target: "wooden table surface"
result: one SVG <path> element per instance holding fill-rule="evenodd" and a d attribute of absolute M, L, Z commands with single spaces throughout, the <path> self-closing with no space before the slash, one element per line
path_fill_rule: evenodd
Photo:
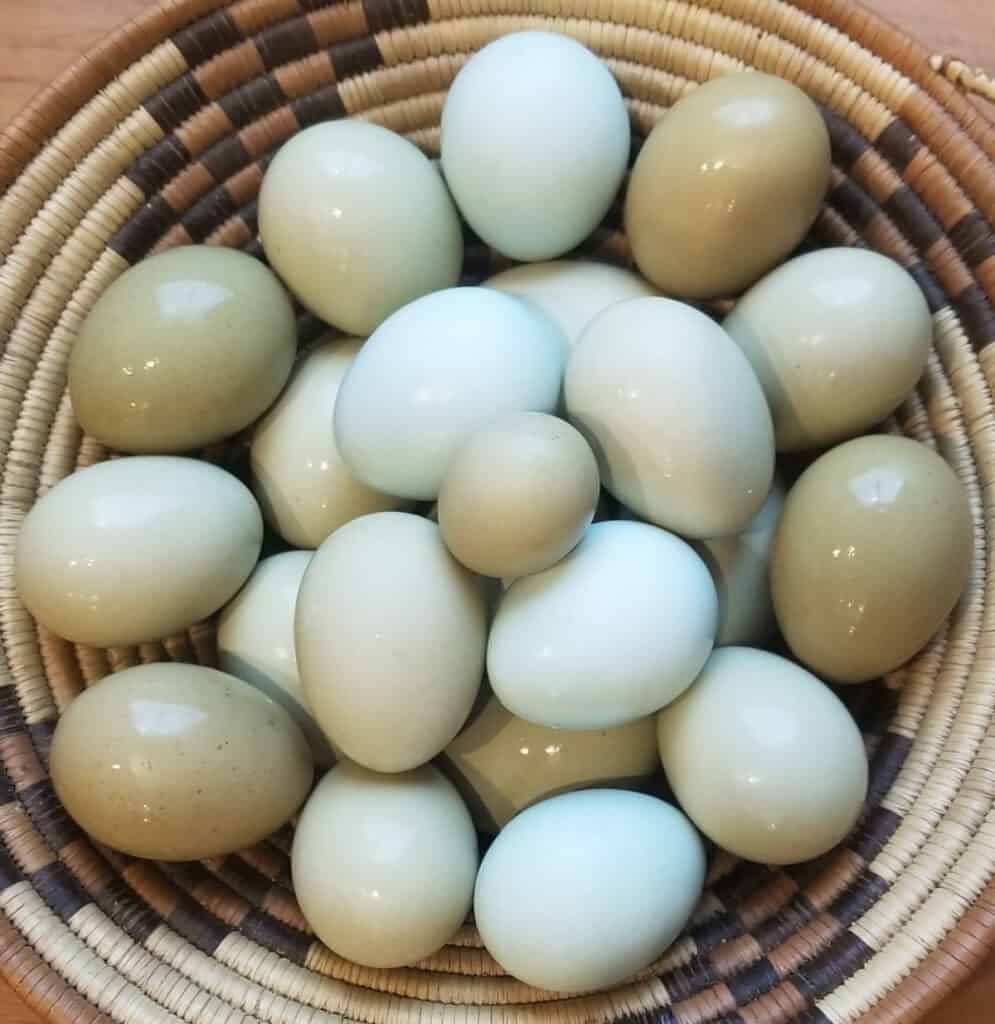
<path fill-rule="evenodd" d="M 32 95 L 110 29 L 149 6 L 152 0 L 0 0 L 0 128 L 6 123 Z M 952 54 L 995 73 L 995 0 L 864 0 L 867 5 L 896 22 L 938 52 Z M 995 953 L 973 979 L 927 1017 L 926 1024 L 981 1024 L 995 1019 Z M 40 1019 L 0 979 L 0 1024 L 41 1024 Z"/>

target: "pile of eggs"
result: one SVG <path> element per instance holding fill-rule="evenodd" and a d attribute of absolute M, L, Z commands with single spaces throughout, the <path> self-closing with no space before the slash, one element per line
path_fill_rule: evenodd
<path fill-rule="evenodd" d="M 69 394 L 83 430 L 122 456 L 82 469 L 51 488 L 23 520 L 15 572 L 21 599 L 44 629 L 75 643 L 112 647 L 154 642 L 219 612 L 217 669 L 177 663 L 128 667 L 85 691 L 63 711 L 51 747 L 51 778 L 66 809 L 96 840 L 136 856 L 173 860 L 219 856 L 260 840 L 298 814 L 291 866 L 298 901 L 313 930 L 338 954 L 374 968 L 416 964 L 448 942 L 472 910 L 484 945 L 508 974 L 553 991 L 582 992 L 616 984 L 655 961 L 685 926 L 703 891 L 707 840 L 742 858 L 782 865 L 827 853 L 859 820 L 869 781 L 862 735 L 829 684 L 863 683 L 903 665 L 937 632 L 963 591 L 972 558 L 973 518 L 959 479 L 934 450 L 876 429 L 917 385 L 931 349 L 931 316 L 917 284 L 898 264 L 865 249 L 827 249 L 789 258 L 814 223 L 830 178 L 830 141 L 817 107 L 790 83 L 759 73 L 732 74 L 689 91 L 656 125 L 636 159 L 623 200 L 635 271 L 563 257 L 591 234 L 616 200 L 630 160 L 630 119 L 614 77 L 586 48 L 561 35 L 529 31 L 500 38 L 466 62 L 442 112 L 441 171 L 405 139 L 371 123 L 317 124 L 285 143 L 265 172 L 258 227 L 270 268 L 240 252 L 194 245 L 158 253 L 124 273 L 95 303 L 70 354 Z M 514 266 L 478 286 L 460 286 L 464 223 Z M 248 432 L 248 481 L 187 454 Z M 287 291 L 336 330 L 298 358 L 295 307 Z M 807 453 L 808 466 L 792 484 L 776 454 Z M 742 294 L 723 320 L 697 303 Z M 259 561 L 266 526 L 290 548 Z"/>

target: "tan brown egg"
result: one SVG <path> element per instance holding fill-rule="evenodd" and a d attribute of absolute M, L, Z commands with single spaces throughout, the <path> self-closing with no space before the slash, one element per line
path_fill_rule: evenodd
<path fill-rule="evenodd" d="M 795 655 L 818 674 L 840 683 L 860 683 L 900 667 L 928 642 L 954 607 L 966 583 L 972 556 L 973 524 L 966 492 L 951 468 L 934 451 L 908 438 L 879 435 L 855 439 L 832 450 L 814 462 L 790 491 L 772 549 L 771 584 L 774 607 L 781 630 Z"/>
<path fill-rule="evenodd" d="M 643 274 L 662 291 L 680 297 L 700 299 L 734 295 L 756 281 L 793 250 L 814 222 L 828 186 L 831 166 L 829 135 L 817 107 L 799 88 L 780 78 L 756 72 L 728 75 L 702 85 L 675 104 L 654 127 L 634 166 L 625 203 L 625 225 L 636 263 Z"/>

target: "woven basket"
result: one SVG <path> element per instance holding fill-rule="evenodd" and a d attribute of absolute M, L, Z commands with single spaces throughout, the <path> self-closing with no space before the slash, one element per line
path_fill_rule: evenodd
<path fill-rule="evenodd" d="M 995 459 L 992 383 L 995 378 L 995 138 L 991 126 L 913 42 L 853 3 L 834 0 L 488 0 L 238 0 L 168 0 L 110 38 L 42 95 L 0 139 L 0 616 L 0 947 L 3 972 L 23 998 L 55 1022 L 225 1022 L 411 1024 L 663 1022 L 912 1021 L 964 978 L 995 940 L 995 671 L 993 667 L 992 481 Z M 500 33 L 539 24 L 570 34 L 603 56 L 621 84 L 640 138 L 665 108 L 698 81 L 749 65 L 795 80 L 823 105 L 836 157 L 831 193 L 813 235 L 817 243 L 866 244 L 897 257 L 919 281 L 935 314 L 936 342 L 925 380 L 896 418 L 896 427 L 941 451 L 962 478 L 975 512 L 977 544 L 970 586 L 948 628 L 914 664 L 881 685 L 846 692 L 868 738 L 873 779 L 866 815 L 842 848 L 818 862 L 785 872 L 716 858 L 704 901 L 687 932 L 662 962 L 613 992 L 580 999 L 557 998 L 508 979 L 482 949 L 472 925 L 415 970 L 361 969 L 332 955 L 313 938 L 295 903 L 288 872 L 288 833 L 234 856 L 201 863 L 163 866 L 129 859 L 93 845 L 65 815 L 46 776 L 48 749 L 57 714 L 83 687 L 117 668 L 162 658 L 214 660 L 210 623 L 160 645 L 107 651 L 75 647 L 40 630 L 15 597 L 12 549 L 25 510 L 62 476 L 107 454 L 78 431 L 65 391 L 67 356 L 80 323 L 101 292 L 126 268 L 157 248 L 194 241 L 241 246 L 255 253 L 255 198 L 267 159 L 297 129 L 324 119 L 353 115 L 386 124 L 435 153 L 444 92 L 469 53 Z M 629 254 L 616 210 L 585 248 L 594 255 L 625 262 Z M 467 280 L 479 279 L 492 265 L 489 252 L 468 246 Z M 957 64 L 939 69 L 971 85 L 985 83 Z"/>

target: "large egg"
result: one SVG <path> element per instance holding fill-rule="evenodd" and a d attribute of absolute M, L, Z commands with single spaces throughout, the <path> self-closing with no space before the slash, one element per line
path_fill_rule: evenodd
<path fill-rule="evenodd" d="M 354 520 L 334 533 L 316 553 L 304 577 L 297 602 L 295 635 L 298 663 L 308 704 L 323 731 L 345 756 L 378 772 L 400 772 L 428 762 L 456 736 L 473 706 L 482 679 L 488 615 L 482 582 L 451 557 L 434 522 L 408 513 L 383 512 Z"/>
<path fill-rule="evenodd" d="M 573 343 L 579 338 L 584 329 L 596 315 L 615 303 L 629 299 L 656 295 L 655 289 L 635 272 L 608 264 L 586 261 L 565 259 L 514 266 L 497 274 L 484 282 L 484 286 L 512 294 L 532 302 L 556 322 L 568 339 Z"/>
<path fill-rule="evenodd" d="M 441 161 L 446 180 L 463 215 L 481 238 L 507 257 L 522 261 L 549 260 L 574 248 L 599 224 L 614 199 L 626 169 L 630 146 L 630 122 L 621 93 L 608 68 L 589 50 L 569 37 L 544 31 L 509 33 L 473 55 L 456 77 L 448 93 L 441 120 Z"/>
<path fill-rule="evenodd" d="M 51 744 L 50 769 L 55 791 L 68 813 L 96 840 L 130 855 L 169 861 L 184 861 L 224 855 L 254 844 L 286 823 L 302 803 L 312 783 L 313 764 L 306 740 L 285 710 L 244 682 L 212 669 L 186 664 L 160 663 L 133 667 L 106 678 L 77 697 L 61 715 Z"/>
<path fill-rule="evenodd" d="M 313 556 L 312 551 L 290 551 L 261 560 L 245 585 L 220 614 L 217 627 L 218 663 L 220 669 L 250 683 L 273 700 L 283 705 L 303 731 L 319 764 L 331 764 L 335 757 L 308 708 L 298 670 L 294 637 L 294 620 L 297 597 L 304 574 Z"/>
<path fill-rule="evenodd" d="M 307 355 L 295 370 L 283 395 L 255 429 L 251 446 L 251 463 L 254 489 L 267 520 L 290 545 L 315 549 L 335 529 L 359 515 L 402 507 L 403 501 L 376 491 L 357 479 L 339 454 L 332 425 L 339 385 L 363 342 L 352 338 L 325 342 Z"/>
<path fill-rule="evenodd" d="M 409 304 L 388 319 L 363 346 L 343 380 L 335 408 L 334 427 L 339 449 L 352 471 L 369 485 L 387 493 L 419 500 L 434 500 L 444 472 L 457 447 L 477 429 L 503 414 L 520 411 L 553 411 L 560 395 L 567 341 L 550 319 L 518 299 L 486 288 L 459 288 L 439 292 Z"/>
<path fill-rule="evenodd" d="M 231 598 L 253 570 L 261 547 L 263 528 L 260 512 L 249 490 L 231 474 L 205 462 L 173 456 L 136 456 L 97 464 L 63 479 L 31 508 L 24 520 L 16 547 L 16 583 L 19 596 L 33 616 L 51 631 L 68 640 L 101 647 L 130 645 L 164 638 L 208 617 Z"/>
<path fill-rule="evenodd" d="M 381 776 L 353 764 L 343 763 L 329 771 L 306 804 L 295 833 L 292 854 L 292 873 L 295 892 L 303 914 L 320 939 L 339 955 L 359 964 L 377 968 L 408 966 L 431 955 L 452 938 L 462 924 L 470 908 L 478 859 L 477 839 L 469 814 L 452 785 L 431 765 L 397 775 Z"/>
<path fill-rule="evenodd" d="M 491 695 L 462 731 L 445 750 L 443 762 L 465 798 L 479 828 L 486 832 L 498 832 L 519 811 L 546 797 L 579 789 L 610 786 L 614 788 L 648 788 L 660 772 L 655 716 L 611 728 L 588 730 L 554 729 L 521 719 L 506 709 Z"/>
<path fill-rule="evenodd" d="M 950 466 L 932 450 L 908 438 L 879 435 L 850 440 L 817 459 L 790 490 L 772 550 L 771 582 L 774 607 L 783 635 L 795 655 L 816 673 L 840 683 L 859 683 L 896 669 L 918 652 L 936 633 L 962 593 L 969 574 L 973 547 L 973 520 L 966 492 Z"/>
<path fill-rule="evenodd" d="M 861 734 L 845 706 L 820 680 L 794 663 L 770 653 L 743 647 L 717 649 L 692 687 L 659 715 L 660 752 L 667 778 L 681 806 L 702 832 L 724 849 L 746 859 L 768 864 L 790 864 L 813 859 L 839 844 L 857 822 L 868 790 L 868 767 Z"/>
<path fill-rule="evenodd" d="M 875 252 L 854 248 L 830 248 L 800 256 L 767 275 L 741 298 L 723 325 L 751 362 L 770 405 L 778 451 L 795 451 L 834 444 L 870 428 L 890 415 L 916 384 L 925 368 L 932 340 L 932 319 L 926 300 L 914 279 L 896 262 Z"/>
<path fill-rule="evenodd" d="M 719 325 L 692 307 L 664 298 L 641 298 L 617 304 L 602 313 L 588 327 L 572 352 L 564 384 L 569 418 L 592 442 L 606 489 L 641 518 L 690 538 L 709 538 L 740 533 L 761 508 L 770 489 L 774 466 L 774 441 L 770 415 L 761 388 L 746 358 Z"/>
<path fill-rule="evenodd" d="M 703 561 L 684 541 L 655 527 L 635 522 L 603 522 L 592 525 L 579 545 L 559 563 L 544 572 L 514 581 L 502 597 L 491 631 L 487 653 L 488 675 L 496 696 L 508 710 L 532 722 L 557 728 L 603 729 L 647 716 L 673 700 L 690 684 L 711 652 L 717 629 L 718 605 L 715 587 Z"/>
<path fill-rule="evenodd" d="M 290 372 L 296 349 L 296 324 L 290 298 L 274 274 L 261 262 L 239 251 L 216 246 L 196 245 L 175 248 L 149 257 L 125 272 L 102 294 L 84 322 L 70 356 L 68 375 L 73 408 L 84 430 L 105 445 L 129 453 L 176 453 L 213 444 L 242 430 L 260 416 L 278 396 Z"/>
<path fill-rule="evenodd" d="M 378 125 L 346 119 L 317 124 L 298 133 L 280 148 L 263 178 L 258 204 L 259 232 L 268 260 L 305 306 L 329 323 L 355 335 L 367 336 L 393 311 L 420 296 L 457 283 L 464 253 L 458 214 L 435 167 L 410 141 Z"/>
<path fill-rule="evenodd" d="M 587 442 L 569 423 L 544 413 L 519 413 L 497 419 L 474 434 L 458 448 L 446 470 L 439 493 L 438 520 L 446 544 L 459 561 L 477 573 L 497 578 L 524 576 L 550 567 L 575 546 L 592 520 L 600 493 L 599 467 Z"/>
<path fill-rule="evenodd" d="M 474 918 L 486 948 L 505 971 L 530 985 L 563 993 L 580 993 L 615 986 L 655 961 L 680 934 L 701 896 L 706 859 L 700 838 L 685 816 L 675 808 L 648 795 L 608 789 L 568 793 L 535 805 L 514 818 L 490 846 L 481 864 L 474 895 Z"/>
<path fill-rule="evenodd" d="M 625 225 L 638 269 L 663 291 L 679 297 L 704 299 L 736 294 L 756 281 L 791 252 L 814 223 L 829 184 L 831 167 L 830 138 L 817 106 L 794 85 L 777 77 L 752 71 L 724 76 L 701 85 L 676 103 L 652 129 L 633 168 L 625 204 Z"/>

